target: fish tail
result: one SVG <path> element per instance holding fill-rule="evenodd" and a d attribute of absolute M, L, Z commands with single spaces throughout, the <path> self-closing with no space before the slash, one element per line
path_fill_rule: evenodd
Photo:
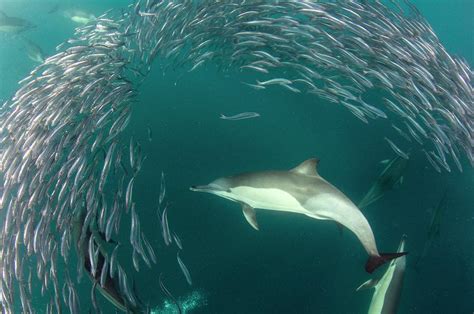
<path fill-rule="evenodd" d="M 365 270 L 369 273 L 371 273 L 376 269 L 387 262 L 399 257 L 409 254 L 406 252 L 398 252 L 396 253 L 380 253 L 380 255 L 376 255 L 370 256 L 365 266 Z"/>

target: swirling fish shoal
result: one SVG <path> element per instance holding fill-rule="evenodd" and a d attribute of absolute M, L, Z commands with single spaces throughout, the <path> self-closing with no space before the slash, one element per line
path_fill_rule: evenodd
<path fill-rule="evenodd" d="M 417 139 L 434 165 L 449 169 L 447 156 L 452 155 L 457 166 L 462 150 L 470 163 L 474 164 L 473 138 L 474 120 L 472 72 L 466 61 L 451 56 L 442 45 L 431 27 L 413 6 L 409 12 L 387 7 L 378 1 L 337 1 L 325 3 L 292 0 L 278 3 L 236 1 L 200 2 L 185 0 L 173 2 L 140 0 L 123 11 L 110 11 L 76 30 L 75 37 L 58 47 L 58 53 L 48 58 L 24 79 L 15 95 L 2 106 L 0 120 L 0 142 L 3 147 L 0 156 L 0 169 L 3 175 L 3 193 L 0 204 L 7 214 L 2 228 L 1 255 L 4 306 L 7 311 L 14 312 L 19 306 L 26 311 L 32 307 L 29 289 L 15 289 L 15 280 L 29 277 L 38 278 L 44 291 L 53 289 L 51 303 L 59 313 L 61 305 L 55 301 L 61 289 L 55 277 L 59 263 L 66 263 L 69 249 L 67 229 L 73 213 L 83 207 L 102 218 L 99 228 L 109 240 L 114 233 L 118 233 L 126 196 L 123 185 L 140 172 L 143 160 L 135 146 L 131 152 L 134 165 L 123 164 L 121 156 L 127 153 L 117 143 L 122 142 L 121 134 L 130 121 L 131 109 L 142 81 L 151 70 L 151 65 L 158 56 L 167 60 L 165 71 L 169 67 L 193 70 L 215 61 L 223 70 L 256 71 L 265 77 L 258 82 L 273 82 L 283 71 L 292 75 L 273 85 L 343 105 L 349 100 L 363 106 L 351 111 L 360 118 L 375 118 L 390 109 L 389 120 L 406 120 L 423 136 Z M 364 105 L 360 101 L 365 94 L 374 89 L 384 92 L 390 102 L 376 101 Z M 66 283 L 70 302 L 63 302 L 74 314 L 79 309 L 72 279 Z M 121 294 L 130 294 L 124 278 L 125 273 L 115 256 L 113 269 L 120 269 Z M 144 238 L 134 236 L 132 245 L 139 247 L 144 260 L 150 257 L 141 249 Z M 30 276 L 25 265 L 29 260 L 37 263 L 37 276 Z M 43 271 L 50 263 L 55 268 L 49 272 Z M 261 89 L 266 86 L 255 82 L 254 88 Z M 112 173 L 119 179 L 113 181 L 108 179 Z M 402 131 L 408 138 L 416 133 Z M 48 235 L 51 228 L 57 237 Z"/>

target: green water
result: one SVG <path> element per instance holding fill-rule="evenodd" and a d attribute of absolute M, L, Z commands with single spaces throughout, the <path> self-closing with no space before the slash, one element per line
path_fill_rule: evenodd
<path fill-rule="evenodd" d="M 372 121 L 367 126 L 345 109 L 307 95 L 293 94 L 275 87 L 258 92 L 242 84 L 256 78 L 236 72 L 221 73 L 212 63 L 191 73 L 176 69 L 162 70 L 163 61 L 158 60 L 141 89 L 131 122 L 124 135 L 124 140 L 131 134 L 141 142 L 146 159 L 143 170 L 136 182 L 134 195 L 143 230 L 157 250 L 158 266 L 132 274 L 141 300 L 160 306 L 165 299 L 158 285 L 158 275 L 163 272 L 169 289 L 176 296 L 185 295 L 196 289 L 205 293 L 208 305 L 194 309 L 193 313 L 366 313 L 372 294 L 368 291 L 355 293 L 355 288 L 370 277 L 363 268 L 367 255 L 355 236 L 346 229 L 341 237 L 335 223 L 315 220 L 303 216 L 257 210 L 260 231 L 253 230 L 244 219 L 238 204 L 211 195 L 189 192 L 189 186 L 208 183 L 218 177 L 248 171 L 292 168 L 307 158 L 319 157 L 319 173 L 355 202 L 361 199 L 383 167 L 379 162 L 395 156 L 383 138 L 391 132 L 389 121 Z M 430 166 L 421 152 L 413 151 L 402 184 L 364 212 L 373 229 L 380 252 L 395 251 L 402 234 L 407 234 L 407 268 L 399 313 L 471 313 L 474 309 L 474 170 L 463 157 L 465 171 L 439 174 Z M 474 65 L 474 1 L 413 1 L 433 27 L 448 51 L 464 58 Z M 72 36 L 74 25 L 57 14 L 47 14 L 48 9 L 55 3 L 36 1 L 29 3 L 8 1 L 0 3 L 0 10 L 29 19 L 40 26 L 26 35 L 42 46 L 47 54 L 53 54 L 56 45 Z M 14 38 L 0 35 L 0 99 L 8 99 L 16 89 L 17 83 L 35 66 L 22 51 L 22 45 Z M 181 237 L 184 247 L 181 256 L 191 272 L 194 284 L 189 288 L 176 262 L 176 249 L 164 246 L 158 220 L 155 214 L 162 170 L 166 175 L 170 227 Z M 413 264 L 423 247 L 432 211 L 447 188 L 448 206 L 442 221 L 440 236 L 415 272 Z M 83 2 L 80 7 L 99 14 L 111 7 L 122 7 L 131 2 Z M 238 121 L 219 120 L 220 113 L 230 114 L 253 110 L 261 114 L 260 118 Z M 85 282 L 81 296 L 86 311 L 89 291 Z M 115 312 L 105 301 L 100 301 L 106 314 Z M 153 131 L 152 141 L 148 141 L 147 126 Z"/>

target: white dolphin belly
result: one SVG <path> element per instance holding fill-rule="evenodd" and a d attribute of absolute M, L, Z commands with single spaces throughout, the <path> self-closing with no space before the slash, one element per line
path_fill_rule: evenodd
<path fill-rule="evenodd" d="M 87 24 L 91 22 L 92 20 L 91 18 L 80 16 L 72 16 L 71 19 L 73 22 L 80 24 Z"/>
<path fill-rule="evenodd" d="M 11 33 L 19 31 L 21 28 L 21 27 L 10 25 L 1 25 L 0 28 L 0 32 Z"/>
<path fill-rule="evenodd" d="M 386 301 L 385 299 L 386 295 L 394 274 L 393 270 L 389 270 L 383 277 L 379 283 L 376 288 L 372 299 L 369 307 L 368 314 L 379 314 L 383 312 L 384 305 Z"/>
<path fill-rule="evenodd" d="M 256 188 L 244 186 L 238 186 L 240 187 L 231 188 L 230 193 L 232 198 L 247 204 L 253 208 L 257 208 L 271 210 L 292 212 L 306 214 L 307 210 L 289 193 L 279 189 L 271 188 Z"/>
<path fill-rule="evenodd" d="M 396 313 L 400 298 L 406 264 L 406 259 L 403 255 L 400 259 L 392 260 L 384 274 L 380 279 L 371 279 L 360 286 L 357 290 L 369 288 L 374 286 L 375 290 L 369 307 L 368 314 L 375 314 Z M 397 252 L 401 253 L 404 249 L 406 236 L 404 235 L 401 241 Z"/>

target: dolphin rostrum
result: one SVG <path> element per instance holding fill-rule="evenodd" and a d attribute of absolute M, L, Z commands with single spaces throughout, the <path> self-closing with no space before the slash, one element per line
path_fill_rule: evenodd
<path fill-rule="evenodd" d="M 376 288 L 369 307 L 368 314 L 395 314 L 397 310 L 401 293 L 401 292 L 406 264 L 406 258 L 404 257 L 391 261 L 388 268 L 380 279 L 370 279 L 357 288 L 357 291 L 370 288 Z M 404 234 L 398 248 L 398 252 L 403 252 L 405 244 L 406 237 Z"/>
<path fill-rule="evenodd" d="M 259 229 L 255 213 L 255 208 L 304 214 L 312 218 L 326 220 L 333 220 L 351 230 L 357 237 L 369 255 L 365 268 L 367 272 L 371 273 L 378 267 L 388 261 L 407 253 L 378 253 L 373 233 L 367 220 L 354 203 L 335 187 L 320 176 L 317 171 L 318 159 L 314 158 L 305 161 L 296 167 L 288 171 L 269 171 L 246 173 L 229 177 L 225 177 L 217 179 L 208 185 L 190 187 L 192 191 L 211 193 L 242 204 L 243 214 L 251 226 L 257 230 Z"/>

